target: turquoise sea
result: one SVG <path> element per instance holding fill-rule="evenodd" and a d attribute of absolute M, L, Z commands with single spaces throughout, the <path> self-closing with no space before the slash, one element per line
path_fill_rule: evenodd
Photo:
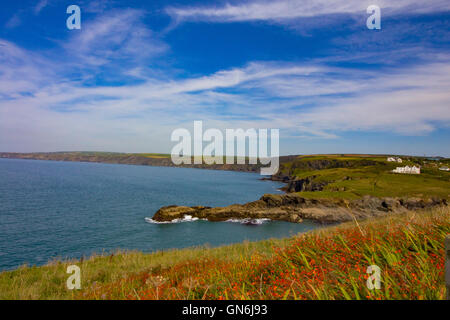
<path fill-rule="evenodd" d="M 222 206 L 256 200 L 265 193 L 278 193 L 282 184 L 270 181 L 261 181 L 259 174 L 235 172 L 180 168 L 32 160 L 0 159 L 0 270 L 13 269 L 23 264 L 42 265 L 55 258 L 78 258 L 96 253 L 109 252 L 119 249 L 136 249 L 148 252 L 162 249 L 187 247 L 207 244 L 214 246 L 238 242 L 288 236 L 315 228 L 316 224 L 309 222 L 299 224 L 269 221 L 257 226 L 249 226 L 234 222 L 216 222 L 200 221 L 165 224 L 155 224 L 146 222 L 160 207 L 173 204 L 191 206 L 195 205 Z"/>

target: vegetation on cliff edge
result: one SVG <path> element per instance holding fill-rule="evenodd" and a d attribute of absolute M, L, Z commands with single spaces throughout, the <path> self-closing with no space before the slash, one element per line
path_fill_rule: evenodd
<path fill-rule="evenodd" d="M 309 185 L 316 186 L 314 191 L 306 190 L 301 192 L 301 196 L 307 198 L 333 198 L 356 199 L 366 195 L 377 197 L 405 197 L 450 199 L 450 173 L 438 170 L 439 166 L 436 161 L 429 161 L 416 157 L 403 157 L 403 163 L 397 163 L 387 162 L 385 156 L 329 155 L 320 156 L 300 156 L 289 161 L 281 164 L 278 177 L 289 176 L 291 180 L 308 180 Z M 397 166 L 416 165 L 421 165 L 421 175 L 391 173 Z"/>
<path fill-rule="evenodd" d="M 450 231 L 450 208 L 444 207 L 428 212 L 413 212 L 355 223 L 348 223 L 303 234 L 287 239 L 273 240 L 220 247 L 177 250 L 147 254 L 136 252 L 119 252 L 113 255 L 96 256 L 83 261 L 53 262 L 49 265 L 41 267 L 23 267 L 18 270 L 0 273 L 0 299 L 441 299 L 445 299 L 444 266 L 444 238 Z M 66 289 L 66 266 L 75 263 L 81 267 L 82 290 L 70 291 Z M 366 285 L 367 267 L 375 264 L 381 268 L 381 290 L 369 290 Z"/>

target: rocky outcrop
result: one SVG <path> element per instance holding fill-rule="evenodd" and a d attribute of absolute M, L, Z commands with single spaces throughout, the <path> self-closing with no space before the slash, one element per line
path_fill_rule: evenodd
<path fill-rule="evenodd" d="M 171 221 L 175 219 L 182 219 L 187 215 L 201 219 L 206 219 L 210 221 L 225 221 L 231 219 L 243 219 L 247 218 L 256 219 L 260 219 L 265 218 L 273 220 L 280 220 L 298 223 L 306 219 L 313 220 L 322 223 L 333 223 L 349 221 L 355 219 L 362 219 L 411 210 L 431 208 L 431 207 L 448 205 L 446 199 L 429 199 L 427 200 L 415 198 L 399 199 L 401 198 L 379 198 L 367 196 L 357 200 L 327 199 L 306 199 L 297 194 L 274 195 L 270 194 L 266 194 L 258 200 L 245 204 L 236 204 L 225 207 L 219 207 L 215 208 L 199 206 L 195 207 L 173 206 L 164 207 L 157 211 L 153 217 L 154 221 Z"/>
<path fill-rule="evenodd" d="M 302 179 L 298 179 L 290 180 L 288 183 L 287 187 L 283 188 L 286 192 L 291 193 L 295 192 L 316 191 L 322 191 L 324 187 L 330 183 L 329 181 L 315 181 L 316 176 L 313 176 Z"/>

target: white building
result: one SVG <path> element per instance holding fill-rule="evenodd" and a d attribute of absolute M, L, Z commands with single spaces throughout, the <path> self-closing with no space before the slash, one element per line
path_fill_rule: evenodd
<path fill-rule="evenodd" d="M 393 162 L 402 163 L 402 159 L 398 157 L 388 157 L 387 160 L 389 162 Z"/>
<path fill-rule="evenodd" d="M 398 167 L 395 169 L 391 171 L 395 173 L 410 174 L 420 174 L 421 172 L 420 167 L 412 166 L 413 167 L 406 166 L 404 167 Z"/>
<path fill-rule="evenodd" d="M 442 167 L 440 168 L 439 169 L 439 170 L 444 171 L 450 171 L 450 168 L 446 167 Z"/>

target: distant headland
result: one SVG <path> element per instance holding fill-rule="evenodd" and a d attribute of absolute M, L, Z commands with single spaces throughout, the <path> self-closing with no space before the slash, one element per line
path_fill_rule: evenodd
<path fill-rule="evenodd" d="M 233 205 L 221 208 L 167 206 L 157 211 L 153 217 L 154 221 L 168 221 L 182 218 L 186 215 L 216 221 L 222 221 L 230 219 L 264 218 L 300 223 L 304 218 L 326 223 L 333 223 L 384 215 L 392 213 L 447 205 L 450 199 L 450 173 L 438 169 L 450 165 L 450 159 L 438 157 L 431 158 L 412 156 L 400 156 L 404 165 L 421 167 L 421 174 L 411 175 L 394 173 L 399 161 L 392 161 L 392 155 L 343 154 L 329 154 L 327 155 L 293 155 L 280 157 L 280 169 L 277 174 L 263 179 L 284 182 L 286 195 L 264 195 L 261 199 L 242 205 Z M 57 152 L 53 153 L 0 153 L 0 158 L 67 161 L 175 167 L 169 154 L 143 153 L 77 152 Z M 260 164 L 209 164 L 179 165 L 192 168 L 252 172 L 259 172 Z"/>

